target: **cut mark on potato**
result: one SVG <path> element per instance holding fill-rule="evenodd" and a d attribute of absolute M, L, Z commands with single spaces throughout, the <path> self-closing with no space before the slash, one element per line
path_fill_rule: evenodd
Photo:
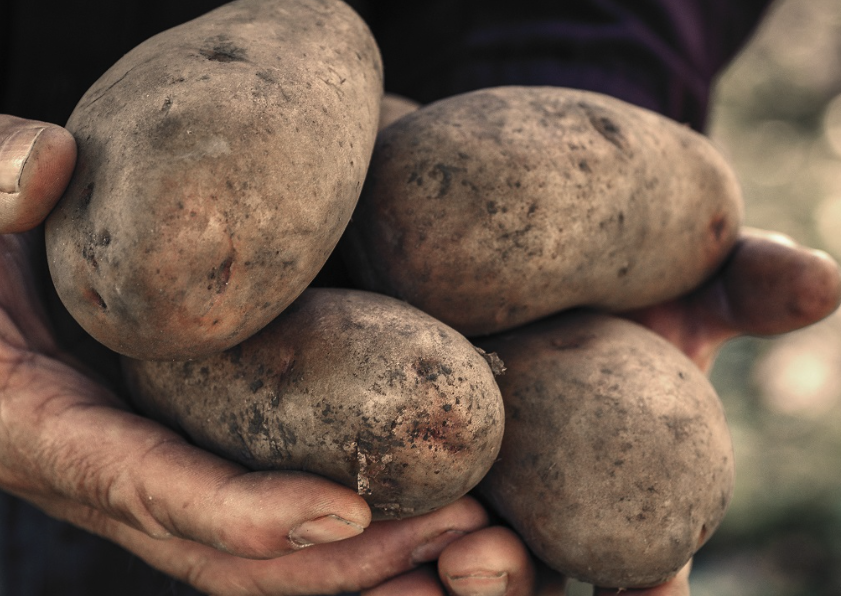
<path fill-rule="evenodd" d="M 89 302 L 91 302 L 103 310 L 107 310 L 107 305 L 101 295 L 93 288 L 90 288 L 86 291 L 85 296 Z"/>
<path fill-rule="evenodd" d="M 215 294 L 220 294 L 224 293 L 228 286 L 231 276 L 231 271 L 234 260 L 234 256 L 229 256 L 215 269 L 208 274 L 208 279 L 211 284 L 207 286 L 208 290 L 215 289 Z"/>
<path fill-rule="evenodd" d="M 357 448 L 357 460 L 359 464 L 359 470 L 357 474 L 357 493 L 360 495 L 367 495 L 371 494 L 370 483 L 367 473 L 368 467 L 367 455 Z"/>
<path fill-rule="evenodd" d="M 358 464 L 357 479 L 357 494 L 363 496 L 371 494 L 370 483 L 368 475 L 368 459 L 365 453 L 360 449 L 358 440 L 343 445 L 343 450 L 351 456 L 355 458 Z"/>

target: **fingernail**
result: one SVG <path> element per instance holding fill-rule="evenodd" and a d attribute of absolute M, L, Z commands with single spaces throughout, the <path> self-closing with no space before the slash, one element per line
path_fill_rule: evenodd
<path fill-rule="evenodd" d="M 507 589 L 508 579 L 507 573 L 503 572 L 497 574 L 481 575 L 455 576 L 448 576 L 450 590 L 457 596 L 504 596 Z"/>
<path fill-rule="evenodd" d="M 40 126 L 35 127 L 23 128 L 17 130 L 0 142 L 0 192 L 11 193 L 16 193 L 20 191 L 19 184 L 23 168 L 38 137 L 46 127 Z"/>
<path fill-rule="evenodd" d="M 411 557 L 412 563 L 416 565 L 435 561 L 440 555 L 444 548 L 459 538 L 465 535 L 464 531 L 449 530 L 418 546 L 413 551 Z"/>
<path fill-rule="evenodd" d="M 288 538 L 296 548 L 302 548 L 318 544 L 334 542 L 354 537 L 362 533 L 365 528 L 335 515 L 328 515 L 301 524 L 290 531 Z"/>

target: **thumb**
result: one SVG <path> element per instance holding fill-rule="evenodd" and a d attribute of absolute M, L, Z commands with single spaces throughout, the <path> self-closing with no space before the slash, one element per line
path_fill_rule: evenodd
<path fill-rule="evenodd" d="M 76 157 L 76 145 L 71 133 L 57 125 L 0 114 L 0 233 L 17 233 L 33 229 L 43 221 L 60 198 L 72 175 Z"/>
<path fill-rule="evenodd" d="M 746 228 L 727 262 L 711 280 L 690 294 L 668 302 L 626 313 L 627 317 L 650 328 L 670 341 L 690 357 L 704 372 L 709 370 L 717 352 L 726 341 L 741 335 L 769 336 L 790 332 L 815 323 L 832 313 L 841 301 L 841 270 L 836 262 L 825 253 L 799 245 L 781 234 Z"/>
<path fill-rule="evenodd" d="M 773 335 L 785 333 L 811 325 L 832 313 L 841 303 L 841 268 L 827 253 L 798 245 L 790 238 L 778 233 L 754 229 L 746 229 L 722 278 L 723 291 L 726 298 L 726 306 L 721 314 L 722 326 L 731 328 L 734 332 L 758 335 Z"/>

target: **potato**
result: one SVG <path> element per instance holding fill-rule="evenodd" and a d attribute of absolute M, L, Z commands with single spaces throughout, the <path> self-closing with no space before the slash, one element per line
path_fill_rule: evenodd
<path fill-rule="evenodd" d="M 402 298 L 469 336 L 499 332 L 575 306 L 589 306 L 618 312 L 663 301 L 695 288 L 718 267 L 734 243 L 743 210 L 739 184 L 724 159 L 703 136 L 657 114 L 593 92 L 543 87 L 503 87 L 466 93 L 425 106 L 380 131 L 364 190 L 340 248 L 359 287 Z"/>
<path fill-rule="evenodd" d="M 408 517 L 437 509 L 466 494 L 485 474 L 498 454 L 505 422 L 501 398 L 489 361 L 464 337 L 414 308 L 392 298 L 356 290 L 310 288 L 269 326 L 233 349 L 199 361 L 179 362 L 142 361 L 124 358 L 124 373 L 133 398 L 143 411 L 184 432 L 199 445 L 255 470 L 300 470 L 319 474 L 359 491 L 371 506 L 375 519 Z"/>
<path fill-rule="evenodd" d="M 381 108 L 378 126 L 380 130 L 392 124 L 402 117 L 419 109 L 420 104 L 408 98 L 392 93 L 386 93 L 383 98 L 381 104 Z"/>
<path fill-rule="evenodd" d="M 78 166 L 69 188 L 46 227 L 48 258 L 53 281 L 63 302 L 88 333 L 113 350 L 141 359 L 196 358 L 232 347 L 267 324 L 302 292 L 324 263 L 345 228 L 359 194 L 375 139 L 383 90 L 380 54 L 367 26 L 340 0 L 239 0 L 143 42 L 112 67 L 84 95 L 67 123 L 79 146 Z"/>
<path fill-rule="evenodd" d="M 635 323 L 605 314 L 571 311 L 542 322 L 479 342 L 484 349 L 496 351 L 508 370 L 497 379 L 505 401 L 506 427 L 499 459 L 477 490 L 502 517 L 509 521 L 539 558 L 553 568 L 575 578 L 601 587 L 626 588 L 655 586 L 673 577 L 718 527 L 730 501 L 734 483 L 734 459 L 729 431 L 717 394 L 699 369 L 667 341 Z"/>

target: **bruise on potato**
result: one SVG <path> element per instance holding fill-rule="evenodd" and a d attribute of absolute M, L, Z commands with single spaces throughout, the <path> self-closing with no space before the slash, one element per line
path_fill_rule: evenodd
<path fill-rule="evenodd" d="M 496 511 L 516 529 L 536 555 L 553 568 L 572 577 L 601 587 L 626 588 L 657 586 L 674 576 L 719 526 L 731 498 L 734 480 L 734 460 L 729 432 L 718 396 L 702 373 L 667 341 L 635 323 L 607 315 L 574 310 L 533 325 L 480 341 L 483 348 L 498 353 L 508 370 L 498 379 L 506 410 L 506 428 L 499 459 L 477 489 Z"/>
<path fill-rule="evenodd" d="M 489 361 L 461 335 L 412 307 L 391 298 L 362 291 L 318 288 L 306 290 L 299 299 L 265 329 L 229 351 L 200 360 L 185 362 L 142 361 L 124 358 L 124 372 L 133 397 L 142 410 L 185 432 L 195 443 L 252 469 L 298 470 L 320 474 L 356 490 L 370 503 L 375 519 L 407 517 L 434 510 L 459 498 L 476 485 L 494 461 L 501 442 L 504 422 L 501 397 Z"/>
<path fill-rule="evenodd" d="M 140 358 L 193 358 L 229 348 L 264 326 L 300 294 L 324 263 L 343 232 L 359 194 L 375 138 L 383 89 L 380 53 L 366 25 L 346 4 L 337 0 L 239 0 L 145 41 L 113 66 L 83 96 L 67 124 L 79 146 L 78 166 L 68 189 L 46 227 L 48 259 L 56 289 L 70 312 L 90 334 L 113 350 Z"/>
<path fill-rule="evenodd" d="M 660 115 L 596 93 L 549 87 L 503 87 L 462 94 L 422 107 L 380 131 L 363 193 L 340 249 L 360 287 L 403 298 L 469 336 L 502 331 L 578 305 L 620 311 L 660 302 L 694 288 L 717 268 L 734 244 L 742 210 L 740 189 L 727 163 L 703 136 Z"/>

